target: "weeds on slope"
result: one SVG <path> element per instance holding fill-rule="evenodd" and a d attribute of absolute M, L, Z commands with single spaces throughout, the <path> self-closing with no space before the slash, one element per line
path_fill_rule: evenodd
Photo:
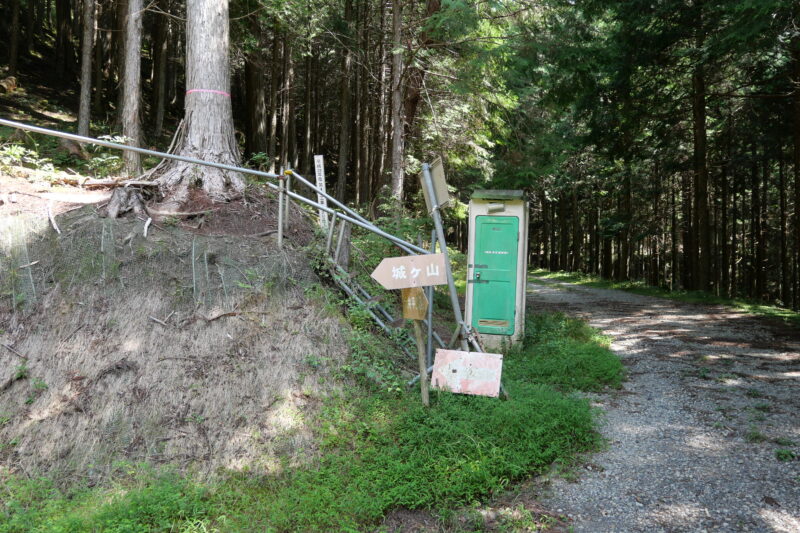
<path fill-rule="evenodd" d="M 329 398 L 316 424 L 321 447 L 319 459 L 304 468 L 286 468 L 283 472 L 268 476 L 245 473 L 224 474 L 215 481 L 198 485 L 189 478 L 152 473 L 128 478 L 112 487 L 60 490 L 45 480 L 26 481 L 8 476 L 0 487 L 0 533 L 22 532 L 145 531 L 289 531 L 374 529 L 386 513 L 395 508 L 427 509 L 442 514 L 455 507 L 469 505 L 506 490 L 514 482 L 547 470 L 554 463 L 570 463 L 580 453 L 598 448 L 600 441 L 589 402 L 573 392 L 619 386 L 623 367 L 607 347 L 608 341 L 583 322 L 557 313 L 531 316 L 525 342 L 508 353 L 504 363 L 504 382 L 511 398 L 507 401 L 434 392 L 430 409 L 422 408 L 415 391 L 400 392 L 357 384 L 336 398 Z M 385 355 L 372 353 L 378 362 Z"/>

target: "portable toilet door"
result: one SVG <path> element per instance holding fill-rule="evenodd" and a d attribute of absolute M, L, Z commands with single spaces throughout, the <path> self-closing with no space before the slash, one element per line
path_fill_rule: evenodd
<path fill-rule="evenodd" d="M 523 198 L 523 191 L 481 190 L 473 194 L 469 207 L 469 238 L 466 305 L 466 321 L 474 331 L 479 333 L 485 348 L 496 349 L 521 339 L 524 334 L 525 302 L 527 275 L 528 205 Z"/>

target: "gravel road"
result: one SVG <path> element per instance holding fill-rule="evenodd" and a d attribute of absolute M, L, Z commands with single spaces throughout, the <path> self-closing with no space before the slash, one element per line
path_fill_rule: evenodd
<path fill-rule="evenodd" d="M 612 349 L 621 357 L 629 372 L 623 390 L 589 396 L 605 413 L 601 431 L 608 440 L 608 449 L 589 457 L 575 480 L 556 477 L 550 482 L 544 504 L 553 511 L 566 516 L 575 532 L 627 532 L 740 531 L 800 532 L 800 331 L 770 320 L 752 317 L 724 307 L 680 303 L 618 291 L 597 289 L 536 279 L 529 286 L 529 312 L 556 310 L 584 318 L 613 338 Z M 794 459 L 779 462 L 777 453 L 788 459 L 793 453 Z"/>

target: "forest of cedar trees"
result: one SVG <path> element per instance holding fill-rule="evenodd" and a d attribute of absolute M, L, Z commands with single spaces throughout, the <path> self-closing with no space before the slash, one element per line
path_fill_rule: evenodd
<path fill-rule="evenodd" d="M 800 2 L 793 0 L 148 0 L 5 0 L 0 5 L 0 80 L 14 76 L 20 89 L 32 93 L 45 86 L 76 119 L 64 127 L 90 135 L 123 134 L 129 142 L 166 151 L 188 108 L 189 91 L 216 90 L 202 98 L 229 98 L 231 112 L 221 114 L 232 134 L 227 159 L 274 172 L 286 167 L 311 174 L 313 154 L 325 155 L 329 191 L 370 214 L 393 198 L 411 211 L 420 205 L 418 175 L 421 163 L 442 157 L 450 185 L 463 203 L 476 188 L 525 189 L 531 204 L 530 261 L 534 267 L 592 273 L 616 280 L 636 280 L 671 289 L 697 290 L 800 308 Z M 2 115 L 13 114 L 13 101 L 0 94 Z M 142 162 L 126 161 L 126 172 L 139 175 Z M 201 107 L 192 119 L 201 131 L 206 118 Z M 203 83 L 229 84 L 229 92 Z M 201 79 L 205 61 L 212 79 Z"/>

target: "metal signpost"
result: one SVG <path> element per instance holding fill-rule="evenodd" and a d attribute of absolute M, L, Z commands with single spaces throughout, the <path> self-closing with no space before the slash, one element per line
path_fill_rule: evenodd
<path fill-rule="evenodd" d="M 423 173 L 423 185 L 431 204 L 431 213 L 434 223 L 438 242 L 442 253 L 445 259 L 445 272 L 450 294 L 451 302 L 457 325 L 459 329 L 458 334 L 462 350 L 469 351 L 468 335 L 468 331 L 464 322 L 448 256 L 446 243 L 440 211 L 440 206 L 428 163 L 423 163 L 422 167 Z"/>

